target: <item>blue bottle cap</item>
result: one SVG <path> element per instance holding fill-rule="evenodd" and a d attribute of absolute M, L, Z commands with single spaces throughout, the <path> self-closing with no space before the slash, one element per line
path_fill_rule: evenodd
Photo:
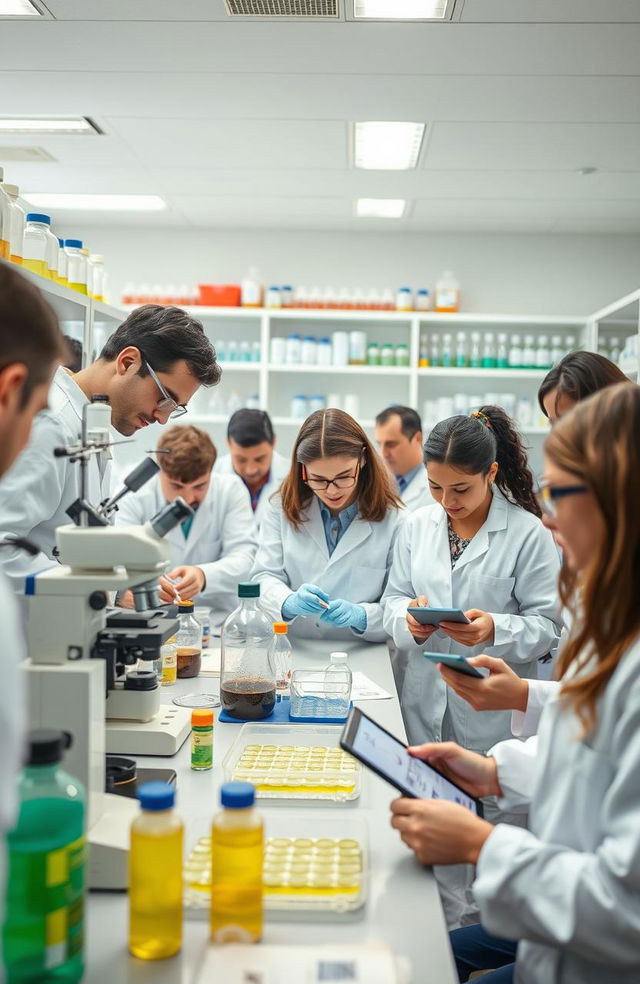
<path fill-rule="evenodd" d="M 250 807 L 254 804 L 255 798 L 255 788 L 251 783 L 234 781 L 223 784 L 221 788 L 220 797 L 222 806 L 233 809 L 241 809 Z"/>
<path fill-rule="evenodd" d="M 64 239 L 64 245 L 70 247 L 82 249 L 83 247 L 83 242 L 79 240 L 75 239 Z"/>
<path fill-rule="evenodd" d="M 331 339 L 328 337 L 321 337 L 318 342 L 322 343 L 331 344 Z"/>
<path fill-rule="evenodd" d="M 34 212 L 26 214 L 26 221 L 29 222 L 29 221 L 38 222 L 50 225 L 51 221 L 50 216 L 40 213 L 32 213 Z"/>
<path fill-rule="evenodd" d="M 175 791 L 173 787 L 167 783 L 156 781 L 143 784 L 138 790 L 138 797 L 142 809 L 149 811 L 161 811 L 169 809 L 173 807 L 175 802 Z"/>
<path fill-rule="evenodd" d="M 314 336 L 304 336 L 304 339 L 302 340 L 306 341 L 315 342 L 316 340 Z"/>

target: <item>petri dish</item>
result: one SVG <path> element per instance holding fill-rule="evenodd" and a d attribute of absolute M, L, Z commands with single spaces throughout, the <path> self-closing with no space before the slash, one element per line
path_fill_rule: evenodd
<path fill-rule="evenodd" d="M 209 693 L 192 693 L 173 698 L 172 703 L 180 707 L 193 708 L 215 708 L 220 706 L 220 698 L 219 694 Z"/>

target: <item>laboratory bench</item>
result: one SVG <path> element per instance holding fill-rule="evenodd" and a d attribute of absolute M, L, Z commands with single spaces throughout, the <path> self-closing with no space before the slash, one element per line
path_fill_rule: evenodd
<path fill-rule="evenodd" d="M 395 796 L 392 788 L 363 766 L 361 797 L 353 803 L 328 807 L 314 803 L 303 805 L 257 800 L 257 809 L 265 816 L 274 809 L 303 820 L 305 813 L 314 818 L 346 816 L 364 818 L 368 827 L 370 881 L 367 901 L 361 910 L 330 921 L 315 921 L 308 915 L 287 921 L 265 919 L 263 942 L 278 944 L 305 944 L 385 942 L 398 954 L 410 959 L 414 984 L 455 984 L 455 973 L 436 882 L 430 869 L 421 866 L 390 825 L 389 801 Z M 144 962 L 127 954 L 128 903 L 125 892 L 91 892 L 88 901 L 85 981 L 95 984 L 152 982 L 156 984 L 194 984 L 208 940 L 208 920 L 188 918 L 184 919 L 182 953 L 164 961 Z M 138 765 L 175 769 L 177 776 L 177 810 L 185 824 L 185 843 L 189 846 L 190 823 L 208 821 L 219 808 L 219 788 L 223 778 L 222 761 L 239 733 L 241 725 L 218 723 L 216 710 L 213 771 L 199 773 L 190 769 L 190 741 L 186 742 L 173 758 L 137 757 Z M 351 670 L 361 670 L 392 695 L 391 699 L 361 701 L 363 710 L 400 738 L 406 738 L 386 645 L 356 642 L 346 644 Z M 330 642 L 293 639 L 293 668 L 321 667 L 327 664 Z M 175 686 L 163 689 L 163 703 L 180 694 L 218 691 L 218 677 L 202 676 L 194 680 L 179 680 Z"/>

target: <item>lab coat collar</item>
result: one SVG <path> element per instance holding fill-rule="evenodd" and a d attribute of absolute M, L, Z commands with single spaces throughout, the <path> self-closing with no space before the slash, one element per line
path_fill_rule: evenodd
<path fill-rule="evenodd" d="M 467 564 L 481 556 L 488 551 L 490 543 L 490 533 L 507 528 L 509 504 L 507 499 L 494 484 L 492 488 L 493 497 L 487 518 L 455 564 L 454 573 L 458 571 Z M 447 522 L 447 515 L 443 508 L 439 520 L 446 528 Z"/>
<path fill-rule="evenodd" d="M 303 517 L 306 523 L 307 531 L 326 559 L 327 567 L 342 559 L 364 541 L 371 534 L 371 524 L 356 516 L 338 542 L 331 556 L 329 556 L 324 527 L 320 510 L 320 502 L 314 494 L 313 499 L 304 512 Z"/>
<path fill-rule="evenodd" d="M 89 402 L 87 397 L 84 392 L 76 382 L 70 372 L 60 365 L 53 376 L 53 385 L 58 387 L 68 399 L 70 405 L 82 424 L 83 406 Z"/>

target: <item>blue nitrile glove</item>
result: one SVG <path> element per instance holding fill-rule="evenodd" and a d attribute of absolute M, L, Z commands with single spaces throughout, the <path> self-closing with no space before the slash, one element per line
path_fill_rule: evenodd
<path fill-rule="evenodd" d="M 330 624 L 339 627 L 350 627 L 361 633 L 365 631 L 367 627 L 367 615 L 365 609 L 360 605 L 354 604 L 342 599 L 334 599 L 329 603 L 329 608 L 325 610 L 321 616 L 320 621 L 326 624 Z"/>
<path fill-rule="evenodd" d="M 293 594 L 289 595 L 283 604 L 281 610 L 283 618 L 291 619 L 296 616 L 315 615 L 326 610 L 325 606 L 329 601 L 329 595 L 316 585 L 304 583 Z"/>

